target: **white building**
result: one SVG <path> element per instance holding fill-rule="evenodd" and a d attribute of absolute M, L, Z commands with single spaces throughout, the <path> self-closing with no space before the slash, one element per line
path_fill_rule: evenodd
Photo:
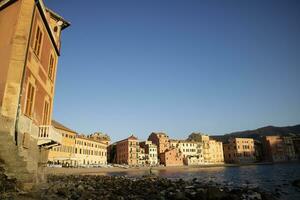
<path fill-rule="evenodd" d="M 201 142 L 197 142 L 184 140 L 170 140 L 170 146 L 174 148 L 178 149 L 179 152 L 182 153 L 184 162 L 184 164 L 189 165 L 200 165 L 204 163 L 202 148 L 202 144 Z"/>
<path fill-rule="evenodd" d="M 151 165 L 157 165 L 158 163 L 158 158 L 157 147 L 156 145 L 151 142 L 153 141 L 145 141 L 140 143 L 141 148 L 144 148 L 145 149 L 145 153 L 146 159 L 147 159 L 146 164 Z"/>

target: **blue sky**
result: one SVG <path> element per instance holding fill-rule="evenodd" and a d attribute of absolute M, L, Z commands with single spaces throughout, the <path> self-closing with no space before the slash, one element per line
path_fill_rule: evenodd
<path fill-rule="evenodd" d="M 282 126 L 300 124 L 300 1 L 294 0 L 280 1 L 275 0 L 269 1 L 254 0 L 250 1 L 228 0 L 187 1 L 175 0 L 134 0 L 87 1 L 45 0 L 46 5 L 70 21 L 72 25 L 63 32 L 61 57 L 59 61 L 54 106 L 54 118 L 78 132 L 87 134 L 97 131 L 108 133 L 114 141 L 125 138 L 133 133 L 141 139 L 146 139 L 152 131 L 164 131 L 174 138 L 184 138 L 193 131 L 199 131 L 210 134 L 222 134 L 234 131 L 256 128 L 267 125 Z"/>

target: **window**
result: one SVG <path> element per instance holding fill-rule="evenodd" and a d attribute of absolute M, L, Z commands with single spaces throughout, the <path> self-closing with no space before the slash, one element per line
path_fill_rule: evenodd
<path fill-rule="evenodd" d="M 37 56 L 39 56 L 41 47 L 42 38 L 43 34 L 40 28 L 41 27 L 38 27 L 36 32 L 34 46 L 34 51 Z"/>
<path fill-rule="evenodd" d="M 30 83 L 28 83 L 27 95 L 26 100 L 25 115 L 29 116 L 30 118 L 32 115 L 33 104 L 34 98 L 35 90 L 34 86 Z"/>
<path fill-rule="evenodd" d="M 54 57 L 51 53 L 49 63 L 48 76 L 50 80 L 53 80 L 54 68 L 54 64 L 55 62 Z"/>
<path fill-rule="evenodd" d="M 49 103 L 46 101 L 45 100 L 44 107 L 43 122 L 44 125 L 47 125 L 49 120 Z"/>

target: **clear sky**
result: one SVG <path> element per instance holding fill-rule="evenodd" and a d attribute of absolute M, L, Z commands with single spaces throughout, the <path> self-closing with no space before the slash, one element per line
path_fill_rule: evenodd
<path fill-rule="evenodd" d="M 165 131 L 173 138 L 184 138 L 195 130 L 210 134 L 222 134 L 240 130 L 253 129 L 268 125 L 282 126 L 300 124 L 300 1 L 296 0 L 245 1 L 237 0 L 196 1 L 188 0 L 106 0 L 74 1 L 64 0 L 45 0 L 45 4 L 71 22 L 71 26 L 63 32 L 61 57 L 59 61 L 54 106 L 54 119 L 81 133 L 89 134 L 99 130 L 108 133 L 114 141 L 123 139 L 133 133 L 141 139 L 146 139 L 152 131 Z"/>

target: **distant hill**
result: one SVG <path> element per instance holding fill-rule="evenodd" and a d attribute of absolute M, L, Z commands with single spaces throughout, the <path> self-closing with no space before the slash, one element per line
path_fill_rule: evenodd
<path fill-rule="evenodd" d="M 278 135 L 284 136 L 293 135 L 300 135 L 300 123 L 299 125 L 282 127 L 268 126 L 256 129 L 257 130 L 250 130 L 235 132 L 223 135 L 217 136 L 212 136 L 210 137 L 220 141 L 225 141 L 229 138 L 232 137 L 249 138 L 258 139 L 263 136 Z"/>

